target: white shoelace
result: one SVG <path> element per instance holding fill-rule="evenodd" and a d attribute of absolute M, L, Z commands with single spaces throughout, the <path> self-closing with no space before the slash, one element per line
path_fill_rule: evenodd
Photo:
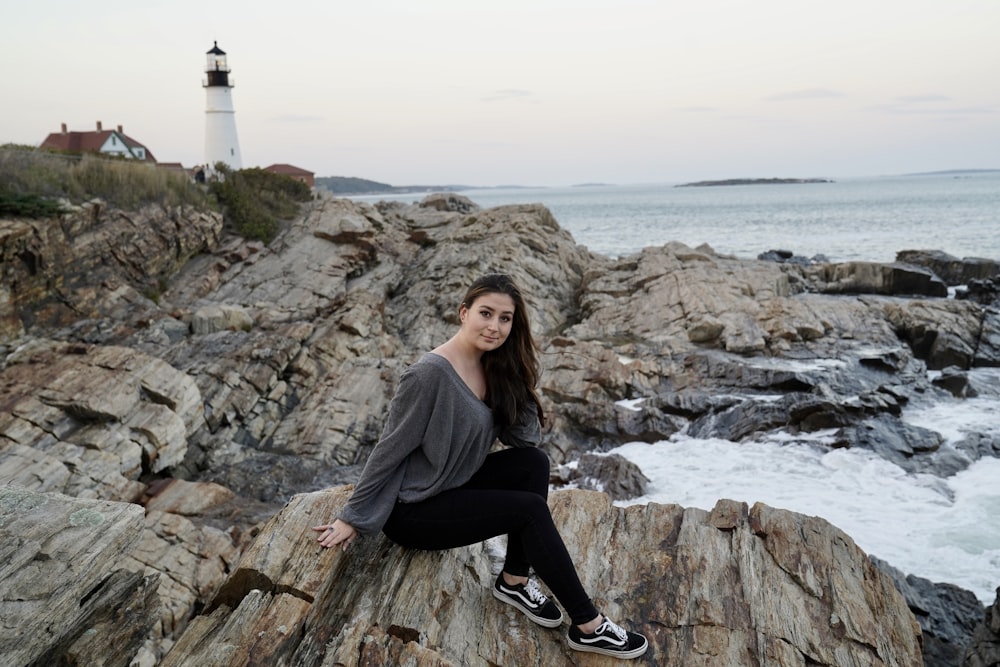
<path fill-rule="evenodd" d="M 606 617 L 604 621 L 598 628 L 594 634 L 601 634 L 604 630 L 606 628 L 616 635 L 620 640 L 627 641 L 627 632 L 621 627 Z"/>
<path fill-rule="evenodd" d="M 533 579 L 529 579 L 525 585 L 524 584 L 525 591 L 531 600 L 540 605 L 544 604 L 547 600 L 547 596 L 543 594 L 537 584 Z"/>

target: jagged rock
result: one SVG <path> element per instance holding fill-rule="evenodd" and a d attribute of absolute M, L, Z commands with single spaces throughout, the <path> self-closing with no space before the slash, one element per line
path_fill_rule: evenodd
<path fill-rule="evenodd" d="M 1000 306 L 1000 278 L 995 279 L 979 279 L 971 280 L 965 288 L 956 290 L 955 298 L 959 299 L 967 299 L 986 306 L 991 306 L 994 308 Z"/>
<path fill-rule="evenodd" d="M 158 613 L 158 622 L 154 639 L 177 637 L 186 626 L 192 611 L 208 603 L 228 574 L 238 558 L 240 550 L 230 535 L 210 526 L 198 526 L 186 517 L 148 509 L 140 539 L 134 550 L 121 562 L 127 570 L 149 574 L 159 573 L 158 593 L 161 603 Z"/>
<path fill-rule="evenodd" d="M 480 207 L 467 197 L 453 193 L 435 193 L 427 196 L 422 200 L 419 205 L 424 208 L 431 208 L 441 211 L 449 211 L 463 213 L 468 213 L 480 210 Z"/>
<path fill-rule="evenodd" d="M 905 574 L 883 561 L 872 556 L 873 562 L 884 572 L 889 575 L 902 594 L 922 629 L 923 667 L 954 667 L 960 664 L 963 655 L 973 636 L 976 626 L 982 622 L 984 607 L 973 593 L 950 584 L 934 583 L 926 579 Z"/>
<path fill-rule="evenodd" d="M 235 496 L 232 490 L 218 484 L 171 479 L 164 479 L 153 483 L 146 489 L 142 504 L 149 510 L 182 515 L 201 515 L 232 500 Z"/>
<path fill-rule="evenodd" d="M 962 663 L 962 667 L 994 667 L 1000 663 L 1000 588 L 997 589 L 997 597 L 993 604 L 986 609 L 982 622 L 978 625 L 974 631 L 972 639 L 965 653 Z"/>
<path fill-rule="evenodd" d="M 19 321 L 23 326 L 61 326 L 91 315 L 119 316 L 126 312 L 149 308 L 152 304 L 141 305 L 141 293 L 159 294 L 163 282 L 191 257 L 216 246 L 222 227 L 222 216 L 217 213 L 201 213 L 186 207 L 168 208 L 152 204 L 135 213 L 107 208 L 98 202 L 79 209 L 57 220 L 0 220 L 0 284 L 4 285 L 0 301 L 9 304 L 2 320 L 5 333 L 16 333 Z M 104 289 L 94 289 L 103 283 Z"/>
<path fill-rule="evenodd" d="M 964 258 L 960 259 L 942 251 L 934 250 L 904 250 L 896 253 L 896 262 L 928 268 L 932 271 L 949 285 L 964 285 L 976 279 L 988 279 L 1000 274 L 1000 262 L 992 259 L 978 258 Z"/>
<path fill-rule="evenodd" d="M 572 484 L 579 488 L 604 492 L 613 500 L 626 500 L 644 495 L 649 481 L 638 466 L 618 454 L 599 455 L 591 453 L 584 453 L 575 465 L 562 467 L 552 478 L 560 484 Z"/>
<path fill-rule="evenodd" d="M 191 328 L 194 334 L 203 335 L 229 329 L 246 331 L 251 329 L 253 325 L 253 319 L 243 307 L 227 304 L 219 305 L 207 305 L 199 307 L 192 315 Z"/>
<path fill-rule="evenodd" d="M 967 372 L 955 367 L 948 367 L 942 370 L 941 374 L 932 380 L 933 385 L 944 389 L 957 398 L 971 398 L 978 395 L 974 387 L 970 385 Z"/>
<path fill-rule="evenodd" d="M 912 667 L 920 662 L 920 630 L 901 595 L 846 535 L 824 521 L 758 505 L 721 501 L 712 512 L 655 504 L 625 508 L 612 507 L 606 495 L 587 491 L 554 492 L 549 504 L 585 584 L 604 613 L 646 633 L 651 643 L 645 662 L 665 666 L 824 665 L 846 667 L 876 664 Z M 381 537 L 366 538 L 345 552 L 319 549 L 310 526 L 326 521 L 348 497 L 349 487 L 295 497 L 263 530 L 207 610 L 196 618 L 163 660 L 164 667 L 229 665 L 233 656 L 252 649 L 260 664 L 330 665 L 335 664 L 394 665 L 398 664 L 479 665 L 572 665 L 587 660 L 568 649 L 563 632 L 538 629 L 512 609 L 500 609 L 487 590 L 500 566 L 500 552 L 490 543 L 441 552 L 403 550 Z"/>
<path fill-rule="evenodd" d="M 145 487 L 137 480 L 143 472 L 158 472 L 183 460 L 187 447 L 187 437 L 201 425 L 201 398 L 193 379 L 162 361 L 128 348 L 81 346 L 58 344 L 33 354 L 31 349 L 23 350 L 0 374 L 6 400 L 0 420 L 0 481 L 35 490 L 55 491 L 83 497 L 130 501 L 136 499 Z"/>
<path fill-rule="evenodd" d="M 939 300 L 935 301 L 916 300 L 912 301 L 886 304 L 886 314 L 888 319 L 913 350 L 915 356 L 926 361 L 929 368 L 940 369 L 950 366 L 966 369 L 976 366 L 1000 366 L 1000 314 L 968 301 Z"/>
<path fill-rule="evenodd" d="M 543 444 L 556 465 L 629 441 L 656 441 L 691 427 L 706 437 L 751 438 L 771 427 L 795 432 L 837 428 L 837 446 L 860 446 L 877 431 L 893 445 L 882 454 L 933 474 L 949 475 L 978 457 L 1000 455 L 1000 438 L 970 431 L 949 456 L 897 422 L 904 405 L 922 394 L 944 394 L 927 379 L 926 368 L 1000 366 L 1000 311 L 971 301 L 900 298 L 908 279 L 939 292 L 927 273 L 886 265 L 840 265 L 835 269 L 790 262 L 742 260 L 674 242 L 615 260 L 595 255 L 576 243 L 544 207 L 535 204 L 474 211 L 459 199 L 422 204 L 352 202 L 322 195 L 268 245 L 219 236 L 220 219 L 180 218 L 143 228 L 138 217 L 111 213 L 96 202 L 47 227 L 19 227 L 0 220 L 0 482 L 103 499 L 140 500 L 160 478 L 221 485 L 237 495 L 184 518 L 169 513 L 148 528 L 150 570 L 176 566 L 183 576 L 161 578 L 168 611 L 141 659 L 155 658 L 206 599 L 261 520 L 295 493 L 353 481 L 378 435 L 396 381 L 404 366 L 452 335 L 457 318 L 457 302 L 470 280 L 487 271 L 511 272 L 524 289 L 542 356 L 541 402 L 548 417 Z M 405 629 L 351 625 L 373 659 L 444 660 Z M 253 328 L 191 335 L 197 308 L 219 304 L 243 309 Z M 104 241 L 121 232 L 126 249 L 89 273 L 64 266 L 94 267 Z M 228 554 L 203 577 L 183 559 L 211 561 L 199 540 Z M 820 293 L 829 277 L 870 293 Z M 147 280 L 128 252 L 154 267 Z"/>
<path fill-rule="evenodd" d="M 929 270 L 901 263 L 889 264 L 869 262 L 847 262 L 832 264 L 821 264 L 809 270 L 818 289 L 822 292 L 855 294 L 859 293 L 910 296 L 926 296 L 943 297 L 947 296 L 947 286 L 939 277 Z"/>
<path fill-rule="evenodd" d="M 51 493 L 39 493 L 8 485 L 0 489 L 0 626 L 0 654 L 4 665 L 98 664 L 127 667 L 158 618 L 157 575 L 145 576 L 125 570 L 121 565 L 135 549 L 142 533 L 142 508 L 128 504 L 75 498 Z"/>

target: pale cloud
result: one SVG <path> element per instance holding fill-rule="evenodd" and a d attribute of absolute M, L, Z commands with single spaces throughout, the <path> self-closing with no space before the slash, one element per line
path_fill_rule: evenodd
<path fill-rule="evenodd" d="M 796 101 L 818 99 L 838 98 L 845 96 L 841 92 L 829 89 L 819 88 L 813 88 L 809 89 L 804 89 L 775 94 L 765 98 L 768 101 Z"/>
<path fill-rule="evenodd" d="M 708 106 L 687 106 L 678 108 L 679 111 L 691 113 L 705 113 L 717 111 L 718 109 L 714 107 Z"/>

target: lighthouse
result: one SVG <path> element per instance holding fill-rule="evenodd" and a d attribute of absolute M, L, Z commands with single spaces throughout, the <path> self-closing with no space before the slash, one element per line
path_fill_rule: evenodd
<path fill-rule="evenodd" d="M 205 155 L 206 166 L 210 171 L 217 162 L 222 162 L 234 170 L 242 169 L 242 162 L 235 122 L 235 113 L 232 98 L 232 89 L 235 85 L 230 81 L 226 55 L 215 42 L 213 48 L 206 53 L 207 58 L 206 79 L 202 82 L 206 92 Z"/>

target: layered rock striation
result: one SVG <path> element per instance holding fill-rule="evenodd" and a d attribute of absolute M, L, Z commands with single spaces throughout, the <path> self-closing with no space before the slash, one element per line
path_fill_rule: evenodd
<path fill-rule="evenodd" d="M 980 457 L 1000 455 L 997 439 L 975 432 L 945 448 L 938 434 L 902 422 L 902 407 L 927 399 L 963 400 L 978 391 L 968 369 L 1000 365 L 1000 314 L 992 303 L 941 298 L 945 278 L 916 263 L 860 266 L 742 260 L 674 243 L 613 260 L 579 246 L 542 205 L 481 209 L 462 196 L 438 195 L 418 204 L 364 204 L 319 195 L 269 247 L 224 235 L 219 217 L 182 211 L 116 212 L 95 204 L 54 221 L 0 221 L 0 350 L 0 474 L 15 518 L 27 502 L 39 533 L 27 544 L 4 518 L 2 548 L 23 564 L 53 561 L 73 502 L 111 503 L 130 538 L 116 544 L 95 530 L 92 553 L 102 585 L 65 583 L 66 631 L 40 639 L 23 664 L 78 660 L 101 643 L 111 622 L 134 629 L 121 649 L 139 664 L 249 664 L 247 655 L 276 655 L 289 664 L 400 664 L 405 658 L 419 664 L 562 664 L 572 659 L 558 635 L 525 628 L 513 639 L 482 631 L 520 624 L 483 598 L 483 585 L 497 564 L 489 545 L 440 554 L 413 554 L 375 539 L 349 554 L 317 553 L 302 522 L 326 520 L 376 441 L 398 375 L 407 364 L 449 336 L 457 321 L 456 304 L 468 282 L 486 271 L 511 272 L 527 294 L 542 355 L 542 400 L 551 418 L 542 443 L 556 466 L 588 459 L 572 482 L 625 495 L 642 486 L 641 471 L 593 462 L 594 455 L 623 442 L 663 440 L 678 432 L 741 441 L 778 428 L 793 436 L 827 430 L 837 446 L 869 448 L 909 470 L 948 476 Z M 906 603 L 845 536 L 823 522 L 769 508 L 721 502 L 712 513 L 667 506 L 612 508 L 604 496 L 573 491 L 552 502 L 591 588 L 609 614 L 639 625 L 652 635 L 656 664 L 909 665 L 921 643 Z M 41 572 L 20 566 L 7 568 L 2 604 L 21 610 L 3 625 L 3 647 L 21 644 L 33 610 L 24 593 Z M 620 561 L 627 564 L 610 587 L 595 584 Z M 116 610 L 141 608 L 129 622 Z"/>

